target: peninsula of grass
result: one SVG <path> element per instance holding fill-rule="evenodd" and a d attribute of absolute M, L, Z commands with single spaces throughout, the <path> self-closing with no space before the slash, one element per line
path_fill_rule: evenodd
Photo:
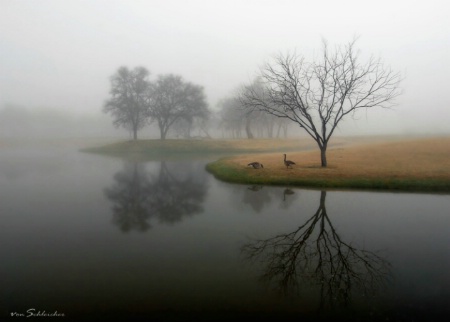
<path fill-rule="evenodd" d="M 328 167 L 324 168 L 320 167 L 320 157 L 318 149 L 288 153 L 288 158 L 296 163 L 291 170 L 284 166 L 282 153 L 249 154 L 222 158 L 207 165 L 207 170 L 220 180 L 236 183 L 259 185 L 275 185 L 333 189 L 386 190 L 392 191 L 437 192 L 450 193 L 450 137 L 409 140 L 399 140 L 382 143 L 378 142 L 330 148 L 327 153 Z M 264 169 L 254 169 L 246 165 L 252 161 L 258 161 L 264 165 Z"/>

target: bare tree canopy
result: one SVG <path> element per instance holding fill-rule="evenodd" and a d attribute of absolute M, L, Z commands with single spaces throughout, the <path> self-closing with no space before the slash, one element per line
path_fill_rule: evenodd
<path fill-rule="evenodd" d="M 321 164 L 323 168 L 327 166 L 326 152 L 329 141 L 340 122 L 349 115 L 354 115 L 358 110 L 376 107 L 388 108 L 392 106 L 394 100 L 400 93 L 399 84 L 401 79 L 400 75 L 384 65 L 380 59 L 372 58 L 365 62 L 361 62 L 355 47 L 356 39 L 347 44 L 330 49 L 326 41 L 323 41 L 321 53 L 318 58 L 309 63 L 304 56 L 296 54 L 277 55 L 273 62 L 267 64 L 262 68 L 257 82 L 245 88 L 240 95 L 242 104 L 249 110 L 258 110 L 282 118 L 286 118 L 296 123 L 308 133 L 317 143 L 321 152 Z"/>
<path fill-rule="evenodd" d="M 148 91 L 150 83 L 148 79 L 150 73 L 145 67 L 137 67 L 130 71 L 127 67 L 120 67 L 116 73 L 110 78 L 111 84 L 111 88 L 110 92 L 111 98 L 104 103 L 104 113 L 110 113 L 115 118 L 113 124 L 118 127 L 121 126 L 133 132 L 133 139 L 136 140 L 138 130 L 145 126 L 148 118 L 147 112 Z"/>
<path fill-rule="evenodd" d="M 159 76 L 151 91 L 151 97 L 149 107 L 149 114 L 152 119 L 157 121 L 160 131 L 161 139 L 165 139 L 168 131 L 174 123 L 181 120 L 186 120 L 191 126 L 195 118 L 207 118 L 209 114 L 205 97 L 203 87 L 187 82 L 183 81 L 182 77 L 170 74 Z"/>
<path fill-rule="evenodd" d="M 191 129 L 197 124 L 202 124 L 201 120 L 207 120 L 210 113 L 207 105 L 203 87 L 184 81 L 181 76 L 173 75 L 161 75 L 152 83 L 148 78 L 150 74 L 143 66 L 130 70 L 126 67 L 120 67 L 116 73 L 111 77 L 111 98 L 105 102 L 103 112 L 112 114 L 114 118 L 114 125 L 124 127 L 132 131 L 134 140 L 137 140 L 137 131 L 152 121 L 157 121 L 160 131 L 161 139 L 165 139 L 170 128 L 175 124 L 182 125 L 186 137 L 190 136 Z"/>

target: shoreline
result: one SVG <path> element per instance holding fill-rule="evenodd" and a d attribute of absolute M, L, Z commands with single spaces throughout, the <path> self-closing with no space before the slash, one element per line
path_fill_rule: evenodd
<path fill-rule="evenodd" d="M 232 183 L 286 186 L 320 189 L 341 189 L 407 192 L 450 193 L 450 136 L 357 136 L 355 137 L 336 137 L 327 152 L 328 167 L 324 168 L 320 167 L 320 152 L 313 140 L 308 138 L 292 139 L 232 139 L 178 140 L 174 139 L 157 140 L 122 141 L 102 146 L 85 149 L 81 151 L 128 158 L 137 157 L 142 160 L 157 160 L 165 158 L 214 157 L 215 161 L 206 164 L 206 170 L 220 180 Z M 288 159 L 293 159 L 296 163 L 293 169 L 286 169 L 282 160 L 284 152 L 288 154 Z M 264 164 L 264 169 L 253 169 L 246 165 L 254 160 Z"/>
<path fill-rule="evenodd" d="M 320 167 L 320 160 L 319 151 L 302 151 L 288 154 L 288 159 L 294 160 L 297 164 L 291 169 L 285 169 L 281 154 L 271 153 L 257 155 L 253 154 L 223 158 L 210 163 L 206 167 L 209 172 L 222 181 L 235 183 L 301 187 L 319 189 L 323 188 L 330 189 L 374 190 L 379 191 L 450 193 L 450 138 L 426 138 L 397 141 L 356 144 L 332 148 L 327 151 L 328 167 L 324 168 Z M 255 169 L 245 166 L 254 160 L 264 164 L 264 169 Z"/>

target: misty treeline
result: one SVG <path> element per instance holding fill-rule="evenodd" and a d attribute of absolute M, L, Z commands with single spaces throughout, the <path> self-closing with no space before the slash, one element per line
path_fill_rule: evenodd
<path fill-rule="evenodd" d="M 110 79 L 111 84 L 110 97 L 104 104 L 103 111 L 112 115 L 114 119 L 114 125 L 129 130 L 134 140 L 138 139 L 138 133 L 142 128 L 156 124 L 159 130 L 160 139 L 166 139 L 170 132 L 176 137 L 193 138 L 193 131 L 197 130 L 195 137 L 212 138 L 211 129 L 215 132 L 220 131 L 222 138 L 230 137 L 235 138 L 274 137 L 287 136 L 288 122 L 284 120 L 265 113 L 244 110 L 238 97 L 225 98 L 218 103 L 219 111 L 213 113 L 208 107 L 203 87 L 184 80 L 181 76 L 170 74 L 157 76 L 155 80 L 150 80 L 150 72 L 144 67 L 136 67 L 132 70 L 122 65 Z"/>
<path fill-rule="evenodd" d="M 184 81 L 182 77 L 173 74 L 159 75 L 155 81 L 150 81 L 150 72 L 144 67 L 137 67 L 131 70 L 122 65 L 110 79 L 111 83 L 110 98 L 104 103 L 104 112 L 109 113 L 114 117 L 114 125 L 124 127 L 132 133 L 133 139 L 137 139 L 138 130 L 154 122 L 158 125 L 161 139 L 165 139 L 169 130 L 173 127 L 184 130 L 189 137 L 194 124 L 208 119 L 209 112 L 203 87 Z"/>
<path fill-rule="evenodd" d="M 112 115 L 114 125 L 128 129 L 134 139 L 138 139 L 138 132 L 145 127 L 158 128 L 160 139 L 166 139 L 170 133 L 171 137 L 186 138 L 200 137 L 205 138 L 219 137 L 226 138 L 274 138 L 287 137 L 289 129 L 295 128 L 301 130 L 315 141 L 320 150 L 321 166 L 327 167 L 326 151 L 333 135 L 345 119 L 357 116 L 358 111 L 371 109 L 376 107 L 387 108 L 393 106 L 395 100 L 401 93 L 399 86 L 401 79 L 400 74 L 390 69 L 378 58 L 373 57 L 363 60 L 355 46 L 356 38 L 348 43 L 331 47 L 323 40 L 321 49 L 315 57 L 309 59 L 304 55 L 297 53 L 278 54 L 262 66 L 251 83 L 238 86 L 233 94 L 220 100 L 215 111 L 209 109 L 203 87 L 184 80 L 181 76 L 170 74 L 158 76 L 154 79 L 150 79 L 150 73 L 144 66 L 131 69 L 120 67 L 110 78 L 111 85 L 109 98 L 104 102 L 103 111 Z M 4 108 L 0 113 L 0 135 L 9 129 L 26 128 L 34 129 L 39 121 L 46 128 L 53 126 L 57 135 L 63 133 L 68 123 L 64 116 L 57 114 L 51 114 L 38 118 L 38 122 L 20 109 Z M 77 123 L 79 132 L 88 127 L 90 123 L 86 120 L 85 124 Z"/>
<path fill-rule="evenodd" d="M 252 139 L 257 137 L 260 138 L 287 138 L 289 126 L 291 122 L 288 119 L 276 117 L 267 113 L 260 111 L 245 109 L 240 99 L 239 94 L 236 94 L 235 96 L 223 99 L 218 104 L 219 110 L 217 116 L 219 129 L 223 138 L 229 137 L 236 138 L 245 138 Z M 239 87 L 238 91 L 242 89 Z"/>
<path fill-rule="evenodd" d="M 359 110 L 378 107 L 389 108 L 394 104 L 394 99 L 401 94 L 399 87 L 401 75 L 383 64 L 382 59 L 371 57 L 363 61 L 355 47 L 356 38 L 348 43 L 330 48 L 326 40 L 322 40 L 322 47 L 317 56 L 309 60 L 304 55 L 296 53 L 279 54 L 263 66 L 251 84 L 241 85 L 233 96 L 221 100 L 218 105 L 219 111 L 213 114 L 208 108 L 203 91 L 203 87 L 186 82 L 180 76 L 168 75 L 159 76 L 154 82 L 149 80 L 149 73 L 144 67 L 138 67 L 133 70 L 121 67 L 111 79 L 111 97 L 104 106 L 104 111 L 113 114 L 115 125 L 127 127 L 136 139 L 138 130 L 148 124 L 155 122 L 159 126 L 161 139 L 165 138 L 172 126 L 189 138 L 194 127 L 200 129 L 205 136 L 210 137 L 208 129 L 219 129 L 224 137 L 240 138 L 269 137 L 286 137 L 289 125 L 295 125 L 315 140 L 320 150 L 321 162 L 322 167 L 327 167 L 326 153 L 330 139 L 344 119 L 355 116 Z"/>

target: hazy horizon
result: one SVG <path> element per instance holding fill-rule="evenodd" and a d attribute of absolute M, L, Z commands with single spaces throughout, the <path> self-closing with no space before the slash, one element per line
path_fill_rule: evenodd
<path fill-rule="evenodd" d="M 37 4 L 30 0 L 17 1 L 0 0 L 0 111 L 8 106 L 18 106 L 30 111 L 57 111 L 70 117 L 113 120 L 107 115 L 102 115 L 102 107 L 109 94 L 109 78 L 121 66 L 131 67 L 144 66 L 150 70 L 152 79 L 161 74 L 179 74 L 186 80 L 204 87 L 209 107 L 215 111 L 219 100 L 231 96 L 236 86 L 252 81 L 260 66 L 274 54 L 295 51 L 311 58 L 319 51 L 323 37 L 332 45 L 345 43 L 358 36 L 357 46 L 363 57 L 378 56 L 392 69 L 401 73 L 404 79 L 401 84 L 404 94 L 396 100 L 396 106 L 390 110 L 375 109 L 359 113 L 355 120 L 350 119 L 340 126 L 336 135 L 397 134 L 450 134 L 450 98 L 446 95 L 450 71 L 450 21 L 446 18 L 450 6 L 444 1 L 380 1 L 376 3 L 365 1 L 318 1 L 314 2 L 286 0 L 214 1 L 197 0 L 105 1 L 42 0 Z"/>

